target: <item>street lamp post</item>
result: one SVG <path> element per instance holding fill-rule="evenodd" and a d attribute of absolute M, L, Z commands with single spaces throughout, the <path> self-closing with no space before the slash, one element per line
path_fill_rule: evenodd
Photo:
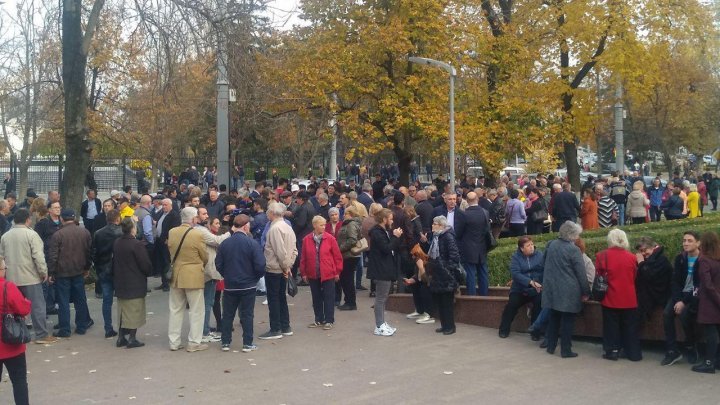
<path fill-rule="evenodd" d="M 433 59 L 418 57 L 409 57 L 409 62 L 414 63 L 427 65 L 443 69 L 449 73 L 449 138 L 450 181 L 450 183 L 454 190 L 455 184 L 455 147 L 454 124 L 454 83 L 456 75 L 456 71 L 454 67 L 447 63 Z"/>

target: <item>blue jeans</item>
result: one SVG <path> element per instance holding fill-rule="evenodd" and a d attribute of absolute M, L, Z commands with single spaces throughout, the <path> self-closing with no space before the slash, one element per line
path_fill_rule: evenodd
<path fill-rule="evenodd" d="M 472 296 L 477 295 L 477 264 L 468 263 L 462 262 L 462 265 L 466 272 L 466 280 L 467 294 Z"/>
<path fill-rule="evenodd" d="M 617 204 L 619 217 L 618 215 L 618 225 L 621 226 L 625 225 L 625 211 L 626 205 L 624 204 Z"/>
<path fill-rule="evenodd" d="M 84 331 L 89 327 L 91 320 L 89 313 L 84 287 L 84 277 L 81 275 L 70 277 L 58 277 L 55 282 L 58 305 L 58 320 L 59 326 L 58 333 L 62 335 L 70 335 L 70 302 L 73 301 L 75 308 L 75 322 L 77 330 Z"/>
<path fill-rule="evenodd" d="M 355 278 L 355 282 L 356 288 L 358 288 L 362 287 L 362 281 L 364 262 L 366 261 L 365 254 L 366 253 L 364 253 L 360 255 L 360 260 L 358 260 L 356 269 Z"/>
<path fill-rule="evenodd" d="M 205 283 L 204 292 L 205 313 L 204 317 L 203 332 L 203 336 L 207 336 L 209 333 L 209 324 L 210 314 L 212 310 L 214 303 L 215 294 L 216 280 L 210 280 Z"/>
<path fill-rule="evenodd" d="M 478 264 L 467 263 L 463 262 L 462 265 L 466 272 L 467 295 L 476 295 L 487 296 L 489 292 L 488 268 L 486 263 Z"/>
<path fill-rule="evenodd" d="M 543 308 L 540 312 L 536 319 L 532 324 L 531 327 L 535 330 L 541 331 L 545 329 L 548 323 L 551 310 L 547 308 Z"/>
<path fill-rule="evenodd" d="M 335 281 L 331 279 L 321 282 L 321 279 L 308 279 L 309 285 L 310 285 L 315 321 L 321 323 L 334 323 L 335 295 Z"/>
<path fill-rule="evenodd" d="M 99 280 L 102 292 L 102 312 L 104 323 L 104 328 L 106 332 L 113 331 L 112 316 L 112 310 L 114 290 L 114 286 L 113 279 L 107 276 L 101 276 Z"/>
<path fill-rule="evenodd" d="M 280 332 L 290 327 L 286 292 L 287 286 L 287 281 L 282 274 L 272 273 L 266 273 L 265 276 L 270 323 L 270 330 L 274 332 Z"/>
<path fill-rule="evenodd" d="M 232 325 L 235 314 L 239 308 L 240 316 L 240 322 L 242 327 L 243 345 L 252 345 L 253 341 L 253 326 L 254 318 L 255 296 L 256 296 L 255 289 L 250 289 L 239 291 L 223 291 L 222 298 L 223 311 L 222 312 L 222 344 L 230 344 L 232 340 Z"/>

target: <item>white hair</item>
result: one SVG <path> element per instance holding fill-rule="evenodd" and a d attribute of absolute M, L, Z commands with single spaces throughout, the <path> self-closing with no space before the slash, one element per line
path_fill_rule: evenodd
<path fill-rule="evenodd" d="M 181 210 L 180 214 L 181 218 L 181 222 L 184 224 L 191 224 L 193 223 L 193 219 L 197 216 L 197 209 L 194 207 L 186 207 Z"/>
<path fill-rule="evenodd" d="M 433 224 L 436 224 L 440 225 L 445 229 L 446 229 L 450 228 L 447 218 L 444 216 L 440 215 L 433 218 Z"/>
<path fill-rule="evenodd" d="M 570 221 L 565 221 L 560 227 L 558 233 L 558 238 L 573 242 L 579 238 L 582 231 L 582 227 L 574 222 Z"/>
<path fill-rule="evenodd" d="M 277 217 L 282 217 L 287 209 L 287 207 L 282 203 L 277 202 L 273 202 L 268 206 L 267 213 L 275 215 Z"/>
<path fill-rule="evenodd" d="M 629 242 L 627 236 L 625 232 L 619 229 L 613 229 L 608 233 L 607 237 L 608 247 L 619 247 L 628 250 L 630 249 Z"/>

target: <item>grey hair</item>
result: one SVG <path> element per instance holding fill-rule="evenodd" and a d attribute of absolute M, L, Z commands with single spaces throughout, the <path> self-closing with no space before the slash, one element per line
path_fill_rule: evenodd
<path fill-rule="evenodd" d="M 499 187 L 498 187 L 496 191 L 498 197 L 501 198 L 505 197 L 507 194 L 507 188 L 503 186 Z"/>
<path fill-rule="evenodd" d="M 318 200 L 327 201 L 329 200 L 328 194 L 322 193 L 317 197 Z"/>
<path fill-rule="evenodd" d="M 197 215 L 198 210 L 194 207 L 186 207 L 181 210 L 180 214 L 181 218 L 181 222 L 184 224 L 192 224 L 193 220 Z"/>
<path fill-rule="evenodd" d="M 565 221 L 560 227 L 558 233 L 558 238 L 573 242 L 579 238 L 582 231 L 582 227 L 578 224 L 571 221 Z"/>
<path fill-rule="evenodd" d="M 383 190 L 384 194 L 390 194 L 394 190 L 393 186 L 389 185 L 386 185 Z"/>
<path fill-rule="evenodd" d="M 330 215 L 334 214 L 338 214 L 339 216 L 339 209 L 335 207 L 333 207 L 328 210 L 328 214 Z"/>
<path fill-rule="evenodd" d="M 440 215 L 433 218 L 433 224 L 437 224 L 443 226 L 444 229 L 446 229 L 450 228 L 447 218 L 444 216 Z"/>
<path fill-rule="evenodd" d="M 277 217 L 282 217 L 287 209 L 287 207 L 282 203 L 276 202 L 274 202 L 269 205 L 267 209 L 267 213 L 271 213 Z"/>
<path fill-rule="evenodd" d="M 8 202 L 4 199 L 0 199 L 0 211 L 8 206 Z"/>
<path fill-rule="evenodd" d="M 362 187 L 362 191 L 365 192 L 373 191 L 372 190 L 372 185 L 368 183 L 364 183 Z"/>
<path fill-rule="evenodd" d="M 613 229 L 608 233 L 607 237 L 608 247 L 619 247 L 628 250 L 630 249 L 629 242 L 627 236 L 625 232 L 619 229 Z"/>

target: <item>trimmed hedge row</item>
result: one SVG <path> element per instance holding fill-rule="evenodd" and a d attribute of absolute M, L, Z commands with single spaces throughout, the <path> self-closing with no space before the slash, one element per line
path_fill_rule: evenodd
<path fill-rule="evenodd" d="M 632 248 L 637 239 L 643 236 L 650 236 L 664 247 L 666 256 L 672 261 L 682 248 L 682 236 L 685 231 L 692 230 L 701 233 L 707 231 L 718 231 L 720 227 L 720 214 L 711 214 L 700 218 L 669 221 L 664 221 L 648 224 L 626 226 L 622 228 L 627 234 Z M 504 286 L 511 278 L 509 268 L 511 255 L 517 250 L 517 238 L 508 238 L 489 254 L 488 259 L 490 285 Z M 606 235 L 612 228 L 583 232 L 582 237 L 585 242 L 587 255 L 594 260 L 595 254 L 607 248 Z M 545 234 L 532 236 L 537 249 L 543 250 L 548 242 L 557 238 L 557 234 Z"/>

